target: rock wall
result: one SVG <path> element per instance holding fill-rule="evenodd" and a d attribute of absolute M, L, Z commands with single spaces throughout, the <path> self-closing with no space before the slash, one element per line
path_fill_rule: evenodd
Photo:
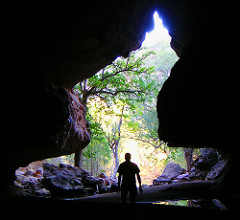
<path fill-rule="evenodd" d="M 215 5 L 213 1 L 203 1 L 198 10 L 196 8 L 199 2 L 197 1 L 189 5 L 195 12 L 193 19 L 188 25 L 183 25 L 188 27 L 188 31 L 185 35 L 188 40 L 180 53 L 181 57 L 171 70 L 171 75 L 165 83 L 159 94 L 158 101 L 159 131 L 160 138 L 168 142 L 172 146 L 180 146 L 203 147 L 210 146 L 221 148 L 228 152 L 233 148 L 236 149 L 237 139 L 236 129 L 234 128 L 234 124 L 239 118 L 238 114 L 239 108 L 237 104 L 234 100 L 238 99 L 236 90 L 237 74 L 234 74 L 238 66 L 238 57 L 233 55 L 236 50 L 236 45 L 232 44 L 234 38 L 237 34 L 237 29 L 235 25 L 235 14 L 233 5 L 224 4 L 220 5 Z M 178 25 L 177 21 L 173 20 L 174 24 Z M 180 9 L 184 10 L 184 6 Z M 201 14 L 198 13 L 201 9 Z M 225 12 L 223 16 L 222 11 Z"/>
<path fill-rule="evenodd" d="M 1 100 L 2 104 L 1 113 L 3 133 L 1 152 L 4 156 L 0 163 L 4 167 L 6 179 L 10 179 L 17 167 L 26 165 L 32 161 L 72 153 L 78 148 L 84 148 L 89 141 L 90 136 L 85 120 L 83 107 L 75 94 L 70 91 L 73 86 L 80 81 L 94 74 L 99 70 L 112 62 L 119 55 L 127 56 L 131 51 L 140 47 L 146 31 L 152 28 L 152 17 L 153 9 L 151 1 L 99 1 L 91 0 L 86 2 L 66 1 L 56 3 L 46 2 L 18 3 L 14 4 L 4 3 L 1 8 L 0 19 L 3 34 L 0 37 L 1 56 L 0 64 L 4 79 L 1 88 Z"/>
<path fill-rule="evenodd" d="M 6 137 L 8 137 L 8 141 L 3 143 L 5 143 L 5 147 L 2 151 L 4 156 L 0 162 L 2 167 L 4 167 L 3 174 L 7 176 L 6 180 L 12 181 L 14 171 L 20 166 L 27 166 L 31 161 L 42 160 L 48 158 L 60 156 L 73 153 L 80 149 L 82 149 L 88 145 L 91 136 L 85 116 L 85 108 L 82 104 L 77 94 L 72 90 L 67 90 L 60 88 L 56 88 L 50 85 L 42 85 L 43 91 L 39 91 L 39 87 L 35 82 L 33 91 L 29 91 L 23 98 L 27 99 L 27 101 L 23 99 L 22 103 L 27 104 L 21 109 L 16 109 L 16 115 L 19 119 L 14 126 L 11 124 L 5 127 Z M 36 94 L 36 91 L 41 92 L 40 94 Z"/>

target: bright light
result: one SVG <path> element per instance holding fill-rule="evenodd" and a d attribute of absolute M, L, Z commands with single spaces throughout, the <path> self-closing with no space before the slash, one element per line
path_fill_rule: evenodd
<path fill-rule="evenodd" d="M 142 46 L 146 47 L 150 47 L 155 44 L 163 40 L 167 40 L 166 39 L 170 41 L 171 39 L 171 38 L 168 33 L 168 30 L 163 26 L 162 21 L 159 16 L 157 12 L 155 12 L 153 16 L 154 18 L 154 27 L 153 31 L 146 33 L 146 36 L 144 42 L 143 41 Z"/>
<path fill-rule="evenodd" d="M 129 140 L 125 143 L 124 148 L 124 153 L 123 158 L 125 155 L 125 153 L 130 153 L 132 158 L 132 162 L 139 164 L 140 160 L 138 151 L 138 145 L 137 141 L 133 140 Z"/>

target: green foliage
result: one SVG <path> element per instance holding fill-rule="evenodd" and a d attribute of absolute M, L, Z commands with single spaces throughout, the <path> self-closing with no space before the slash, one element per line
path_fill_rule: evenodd
<path fill-rule="evenodd" d="M 105 101 L 105 102 L 109 104 L 116 103 L 116 100 L 120 100 L 125 103 L 132 107 L 134 106 L 133 99 L 135 103 L 144 101 L 153 89 L 156 88 L 155 84 L 150 78 L 151 74 L 155 71 L 153 67 L 144 67 L 144 60 L 148 57 L 154 53 L 150 50 L 149 52 L 145 52 L 141 55 L 136 52 L 132 52 L 129 57 L 125 59 L 121 57 L 117 58 L 112 64 L 106 67 L 100 71 L 92 77 L 79 83 L 74 87 L 78 94 L 85 105 L 88 99 L 92 99 L 98 97 Z"/>
<path fill-rule="evenodd" d="M 100 124 L 96 119 L 95 117 L 88 113 L 86 117 L 90 124 L 90 128 L 92 135 L 90 144 L 83 151 L 83 156 L 82 165 L 85 169 L 90 171 L 91 174 L 96 176 L 97 175 L 102 172 L 106 172 L 108 162 L 111 158 L 111 151 L 107 145 L 107 141 L 105 137 L 105 133 Z"/>
<path fill-rule="evenodd" d="M 89 145 L 83 152 L 83 167 L 96 174 L 104 170 L 110 170 L 109 165 L 110 160 L 112 164 L 113 152 L 110 148 L 110 142 L 117 141 L 117 136 L 123 138 L 135 139 L 137 141 L 141 141 L 143 146 L 147 148 L 150 146 L 154 147 L 158 152 L 162 152 L 167 155 L 165 162 L 176 159 L 181 153 L 178 150 L 168 147 L 167 144 L 159 140 L 157 131 L 158 127 L 158 121 L 156 109 L 156 102 L 158 93 L 170 73 L 171 68 L 177 59 L 176 54 L 170 49 L 169 42 L 162 42 L 161 44 L 155 45 L 151 48 L 142 48 L 137 51 L 131 53 L 129 57 L 125 59 L 120 56 L 110 65 L 101 70 L 92 77 L 77 84 L 74 89 L 78 93 L 80 98 L 87 108 L 87 119 L 90 123 L 90 127 L 92 134 L 92 139 Z M 145 155 L 147 159 L 153 161 L 158 159 L 152 157 L 152 155 Z M 122 124 L 119 123 L 122 117 Z M 157 161 L 153 162 L 157 165 Z"/>

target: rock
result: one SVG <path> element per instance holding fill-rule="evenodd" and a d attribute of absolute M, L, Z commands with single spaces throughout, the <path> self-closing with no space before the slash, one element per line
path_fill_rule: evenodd
<path fill-rule="evenodd" d="M 156 185 L 167 183 L 170 183 L 172 179 L 184 173 L 186 171 L 182 168 L 181 168 L 179 164 L 176 164 L 171 162 L 167 164 L 163 171 L 161 175 L 154 180 L 153 179 L 153 184 Z"/>
<path fill-rule="evenodd" d="M 85 187 L 91 187 L 96 190 L 97 190 L 97 187 L 96 187 L 98 183 L 97 179 L 92 176 L 86 175 L 84 177 L 83 175 L 82 182 L 83 183 Z"/>
<path fill-rule="evenodd" d="M 50 197 L 50 191 L 44 188 L 40 189 L 35 191 L 36 196 L 45 197 Z"/>
<path fill-rule="evenodd" d="M 68 193 L 72 194 L 75 193 L 78 195 L 86 195 L 84 194 L 90 195 L 98 192 L 100 193 L 113 192 L 117 191 L 117 182 L 114 180 L 108 177 L 103 173 L 102 173 L 97 177 L 90 176 L 86 170 L 68 165 L 64 164 L 60 164 L 58 167 L 52 164 L 44 163 L 43 165 L 44 173 L 44 177 L 43 184 L 46 188 L 50 190 L 51 193 L 56 194 L 64 194 Z"/>
<path fill-rule="evenodd" d="M 113 182 L 111 185 L 110 190 L 110 192 L 117 192 L 118 190 L 118 186 L 117 182 Z"/>
<path fill-rule="evenodd" d="M 184 173 L 186 174 L 182 174 L 176 177 L 176 179 L 177 179 L 181 180 L 179 179 L 185 179 L 189 180 L 188 175 L 189 177 L 189 173 Z"/>
<path fill-rule="evenodd" d="M 201 155 L 193 162 L 192 167 L 190 171 L 189 178 L 192 180 L 205 180 L 206 176 L 208 175 L 210 171 L 214 166 L 214 165 L 218 163 L 218 156 L 217 151 L 211 148 L 205 148 L 201 150 Z"/>
<path fill-rule="evenodd" d="M 43 172 L 42 167 L 34 167 L 36 168 L 31 167 L 31 163 L 28 167 L 22 167 L 16 170 L 15 172 L 16 180 L 15 179 L 14 184 L 18 189 L 16 190 L 16 194 L 20 196 L 32 196 L 45 197 L 49 197 L 50 195 L 50 191 L 44 188 L 43 187 L 42 182 L 43 176 Z"/>
<path fill-rule="evenodd" d="M 81 179 L 79 179 L 73 176 L 68 174 L 64 174 L 63 172 L 59 172 L 58 174 L 50 177 L 46 177 L 44 180 L 44 185 L 46 185 L 48 189 L 50 189 L 51 193 L 53 191 L 78 191 L 82 192 L 83 188 L 83 184 L 81 183 Z"/>
<path fill-rule="evenodd" d="M 181 165 L 174 163 L 171 162 L 167 164 L 163 171 L 162 175 L 168 177 L 166 178 L 171 179 L 175 177 L 176 177 L 184 172 L 184 169 L 179 166 Z"/>
<path fill-rule="evenodd" d="M 206 177 L 206 179 L 211 181 L 215 180 L 221 176 L 221 174 L 225 171 L 227 164 L 228 166 L 228 161 L 227 161 L 223 159 L 222 159 L 212 167 L 210 171 Z"/>
<path fill-rule="evenodd" d="M 117 181 L 113 179 L 108 177 L 103 173 L 102 173 L 97 177 L 98 179 L 98 183 L 99 193 L 112 192 L 117 192 Z"/>
<path fill-rule="evenodd" d="M 171 180 L 166 178 L 163 176 L 159 176 L 159 177 L 153 180 L 153 185 L 167 184 L 171 182 Z"/>
<path fill-rule="evenodd" d="M 204 148 L 202 149 L 201 150 L 201 155 L 199 156 L 199 160 L 197 161 L 196 168 L 203 171 L 208 171 L 217 163 L 218 159 L 216 150 L 212 148 Z"/>
<path fill-rule="evenodd" d="M 48 189 L 50 190 L 51 194 L 65 194 L 69 193 L 70 194 L 75 193 L 79 193 L 79 194 L 83 193 L 83 189 L 84 187 L 82 181 L 82 175 L 78 172 L 77 171 L 78 169 L 69 165 L 61 164 L 60 163 L 59 167 L 51 164 L 45 163 L 43 164 L 44 176 L 43 185 Z"/>

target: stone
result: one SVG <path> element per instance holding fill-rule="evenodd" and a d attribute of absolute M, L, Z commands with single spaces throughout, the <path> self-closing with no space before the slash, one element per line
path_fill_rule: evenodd
<path fill-rule="evenodd" d="M 81 177 L 75 175 L 77 169 L 69 165 L 60 164 L 59 166 L 51 165 L 53 164 L 43 163 L 44 176 L 43 183 L 44 187 L 50 190 L 51 194 L 65 194 L 69 193 L 70 194 L 74 193 L 79 194 L 83 193 L 83 188 L 84 188 Z"/>
<path fill-rule="evenodd" d="M 102 173 L 97 177 L 90 176 L 88 172 L 82 168 L 74 167 L 70 165 L 63 164 L 59 164 L 59 166 L 47 163 L 43 163 L 43 173 L 42 186 L 50 191 L 51 195 L 67 195 L 68 193 L 72 195 L 75 194 L 76 196 L 91 195 L 97 192 L 100 193 L 113 192 L 117 192 L 117 182 L 114 180 L 108 177 L 103 173 Z"/>
<path fill-rule="evenodd" d="M 169 179 L 170 179 L 174 178 L 178 176 L 184 172 L 184 169 L 180 167 L 180 165 L 175 163 L 169 162 L 165 167 L 162 173 L 162 176 L 164 176 L 168 178 Z"/>
<path fill-rule="evenodd" d="M 20 167 L 20 168 L 16 170 L 15 174 L 16 176 L 16 180 L 14 181 L 14 185 L 19 189 L 16 189 L 16 194 L 20 196 L 30 196 L 45 197 L 49 197 L 50 195 L 50 191 L 44 188 L 43 187 L 42 183 L 43 177 L 43 172 L 42 167 L 34 167 L 31 164 L 27 167 Z"/>
<path fill-rule="evenodd" d="M 156 185 L 166 183 L 170 183 L 172 179 L 176 178 L 177 177 L 185 172 L 185 170 L 184 169 L 180 167 L 180 165 L 175 163 L 169 162 L 165 167 L 161 175 L 155 179 L 153 180 L 153 184 Z"/>
<path fill-rule="evenodd" d="M 218 155 L 215 149 L 209 148 L 205 148 L 201 149 L 201 155 L 193 162 L 192 167 L 190 171 L 190 173 L 188 177 L 192 180 L 205 180 L 206 176 L 209 175 L 210 170 L 213 169 L 214 165 L 218 163 L 219 162 Z"/>
<path fill-rule="evenodd" d="M 204 148 L 202 149 L 201 150 L 201 155 L 200 155 L 196 165 L 196 168 L 203 171 L 208 171 L 217 163 L 218 159 L 217 153 L 215 149 L 211 148 Z"/>
<path fill-rule="evenodd" d="M 217 179 L 220 178 L 223 173 L 227 167 L 229 162 L 226 160 L 222 159 L 220 160 L 212 167 L 210 171 L 206 177 L 206 179 L 212 181 Z"/>
<path fill-rule="evenodd" d="M 113 192 L 117 192 L 118 185 L 116 180 L 113 179 L 106 176 L 105 173 L 101 173 L 98 177 L 97 175 L 98 183 L 99 194 L 100 193 Z"/>

